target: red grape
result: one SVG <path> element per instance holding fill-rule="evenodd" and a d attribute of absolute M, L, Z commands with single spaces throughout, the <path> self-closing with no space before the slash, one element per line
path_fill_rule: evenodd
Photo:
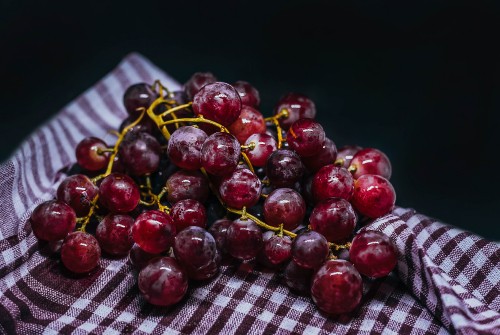
<path fill-rule="evenodd" d="M 243 81 L 237 81 L 232 85 L 237 91 L 241 99 L 243 105 L 257 108 L 260 103 L 260 95 L 257 89 L 247 82 Z"/>
<path fill-rule="evenodd" d="M 119 151 L 121 161 L 132 175 L 139 176 L 151 174 L 158 169 L 160 162 L 161 147 L 158 141 L 151 134 L 144 132 L 128 132 L 125 136 L 120 146 Z"/>
<path fill-rule="evenodd" d="M 313 210 L 310 216 L 309 220 L 311 228 L 324 236 L 330 242 L 344 242 L 353 233 L 357 219 L 356 215 L 350 203 L 344 199 L 340 198 L 329 198 L 318 203 Z"/>
<path fill-rule="evenodd" d="M 114 256 L 125 256 L 130 250 L 134 243 L 131 230 L 135 220 L 130 215 L 117 214 L 109 214 L 104 217 L 97 227 L 96 232 L 96 237 L 102 249 L 107 253 Z"/>
<path fill-rule="evenodd" d="M 291 250 L 292 240 L 287 236 L 283 236 L 275 235 L 270 238 L 264 243 L 264 253 L 268 261 L 274 265 L 282 264 L 287 261 L 291 259 Z"/>
<path fill-rule="evenodd" d="M 183 298 L 187 291 L 188 285 L 188 278 L 186 272 L 177 262 L 173 257 L 161 257 L 151 261 L 140 271 L 138 281 L 139 289 L 149 303 L 160 306 L 170 306 L 178 302 Z"/>
<path fill-rule="evenodd" d="M 362 279 L 359 273 L 350 262 L 343 260 L 330 260 L 323 265 L 314 276 L 312 280 L 311 293 L 312 298 L 319 309 L 329 314 L 342 314 L 350 312 L 358 306 L 362 296 Z"/>
<path fill-rule="evenodd" d="M 232 221 L 228 219 L 219 219 L 213 223 L 209 229 L 209 231 L 213 236 L 216 242 L 217 247 L 219 251 L 223 252 L 227 252 L 226 245 L 226 238 L 227 230 L 232 223 Z"/>
<path fill-rule="evenodd" d="M 316 202 L 333 197 L 339 197 L 348 200 L 351 198 L 354 188 L 354 179 L 347 169 L 330 164 L 323 167 L 315 174 L 312 183 L 312 194 Z"/>
<path fill-rule="evenodd" d="M 245 143 L 247 146 L 254 142 L 255 147 L 253 149 L 245 151 L 245 152 L 251 163 L 255 167 L 264 167 L 268 158 L 277 148 L 277 143 L 275 139 L 270 135 L 265 133 L 263 134 L 256 134 L 250 135 L 247 139 Z"/>
<path fill-rule="evenodd" d="M 201 157 L 201 149 L 203 144 L 207 138 L 207 134 L 201 129 L 191 126 L 184 126 L 173 132 L 168 142 L 167 153 L 171 161 L 177 166 L 186 170 L 197 170 L 201 168 L 200 155 Z"/>
<path fill-rule="evenodd" d="M 313 269 L 304 268 L 298 265 L 292 260 L 288 264 L 285 269 L 283 275 L 285 283 L 291 290 L 300 294 L 306 295 L 310 295 L 312 277 L 314 273 Z"/>
<path fill-rule="evenodd" d="M 214 83 L 218 80 L 212 73 L 208 72 L 204 73 L 202 72 L 198 72 L 193 74 L 191 78 L 184 84 L 184 91 L 186 95 L 189 100 L 193 100 L 194 96 L 198 93 L 201 88 L 208 84 Z"/>
<path fill-rule="evenodd" d="M 233 123 L 240 115 L 242 105 L 240 96 L 236 90 L 229 84 L 221 82 L 214 82 L 216 83 L 208 84 L 201 89 L 193 98 L 193 110 L 196 115 L 201 115 L 206 118 L 227 127 Z"/>
<path fill-rule="evenodd" d="M 91 171 L 96 171 L 100 170 L 104 168 L 108 165 L 110 153 L 101 151 L 108 149 L 108 148 L 105 142 L 98 138 L 92 137 L 88 137 L 79 142 L 75 150 L 76 154 L 77 163 L 84 169 Z"/>
<path fill-rule="evenodd" d="M 139 203 L 140 199 L 140 192 L 138 187 L 134 180 L 127 175 L 119 173 L 112 173 L 103 179 L 99 187 L 99 200 L 106 208 L 113 212 L 120 213 L 126 213 L 135 209 Z"/>
<path fill-rule="evenodd" d="M 357 180 L 361 175 L 370 174 L 375 175 L 379 175 L 387 179 L 390 179 L 392 173 L 392 169 L 391 164 L 388 158 L 384 153 L 379 150 L 371 148 L 366 148 L 359 151 L 354 155 L 350 165 L 350 169 L 354 169 L 353 176 Z"/>
<path fill-rule="evenodd" d="M 304 200 L 300 194 L 294 190 L 289 188 L 280 188 L 271 192 L 266 199 L 264 203 L 264 215 L 266 223 L 272 226 L 278 227 L 282 222 L 284 229 L 291 231 L 298 227 L 303 221 L 306 211 L 306 205 Z"/>
<path fill-rule="evenodd" d="M 295 263 L 300 266 L 305 268 L 314 269 L 319 268 L 327 259 L 329 252 L 329 248 L 328 243 L 325 237 L 317 232 L 313 231 L 305 231 L 305 232 L 298 234 L 295 238 L 292 245 L 292 256 Z"/>
<path fill-rule="evenodd" d="M 144 212 L 137 217 L 132 228 L 132 233 L 134 241 L 145 251 L 149 253 L 156 254 L 163 252 L 169 249 L 173 244 L 176 231 L 172 218 L 167 214 L 163 212 L 155 210 L 150 210 L 145 212 Z"/>
<path fill-rule="evenodd" d="M 302 118 L 293 123 L 289 129 L 286 138 L 286 140 L 290 148 L 294 150 L 302 157 L 309 157 L 318 154 L 321 150 L 324 144 L 326 136 L 322 126 L 317 122 L 308 118 Z"/>
<path fill-rule="evenodd" d="M 249 208 L 255 205 L 259 200 L 261 189 L 261 182 L 259 178 L 247 168 L 241 168 L 236 170 L 230 175 L 229 175 L 222 180 L 219 187 L 219 192 L 222 199 L 227 206 L 237 209 L 241 209 L 245 207 Z"/>
<path fill-rule="evenodd" d="M 389 213 L 395 205 L 396 197 L 395 191 L 391 183 L 386 179 L 377 175 L 362 175 L 354 182 L 354 193 L 351 202 L 355 209 L 359 211 L 361 214 L 371 218 L 377 218 Z"/>
<path fill-rule="evenodd" d="M 362 147 L 353 145 L 347 145 L 338 150 L 337 156 L 336 160 L 341 167 L 347 168 L 350 166 L 352 159 L 357 152 L 363 149 Z"/>
<path fill-rule="evenodd" d="M 193 199 L 185 199 L 177 202 L 172 206 L 170 214 L 174 223 L 177 232 L 181 231 L 187 227 L 192 226 L 197 226 L 202 228 L 206 228 L 207 219 L 207 215 L 206 210 L 204 205 L 198 201 Z"/>
<path fill-rule="evenodd" d="M 160 254 L 154 254 L 148 253 L 140 248 L 137 244 L 133 244 L 133 245 L 129 253 L 129 260 L 132 265 L 137 269 L 140 270 L 146 266 L 150 260 L 151 260 L 155 258 L 160 257 Z"/>
<path fill-rule="evenodd" d="M 253 134 L 261 133 L 265 133 L 266 129 L 266 126 L 263 115 L 257 110 L 251 107 L 247 106 L 243 106 L 240 114 L 238 118 L 228 128 L 232 135 L 234 135 L 241 144 L 244 144 L 248 137 Z"/>
<path fill-rule="evenodd" d="M 145 83 L 139 83 L 129 86 L 124 94 L 123 98 L 123 102 L 125 107 L 127 111 L 132 117 L 137 118 L 141 114 L 142 108 L 147 109 L 158 96 L 152 89 L 151 86 Z"/>
<path fill-rule="evenodd" d="M 286 149 L 279 149 L 270 155 L 266 163 L 266 174 L 272 184 L 278 187 L 293 187 L 296 182 L 300 180 L 304 172 L 304 167 L 300 158 L 294 151 Z"/>
<path fill-rule="evenodd" d="M 326 137 L 321 149 L 318 153 L 312 156 L 302 159 L 305 166 L 310 172 L 315 173 L 321 168 L 326 165 L 332 164 L 335 162 L 337 155 L 337 149 L 333 141 Z"/>
<path fill-rule="evenodd" d="M 280 125 L 286 130 L 296 121 L 302 118 L 309 118 L 314 119 L 316 115 L 316 108 L 314 102 L 308 98 L 304 95 L 296 93 L 289 93 L 282 97 L 279 101 L 275 108 L 274 113 L 275 115 L 279 113 L 285 108 L 288 112 L 288 117 L 283 117 L 279 119 Z"/>
<path fill-rule="evenodd" d="M 60 184 L 57 190 L 57 199 L 66 203 L 72 207 L 78 217 L 84 216 L 88 214 L 93 200 L 98 193 L 98 189 L 87 176 L 81 174 L 77 174 L 68 177 Z"/>
<path fill-rule="evenodd" d="M 72 272 L 77 273 L 85 273 L 90 271 L 96 267 L 100 258 L 101 252 L 98 241 L 91 235 L 87 233 L 79 231 L 74 231 L 65 238 L 61 248 L 61 260 L 65 267 Z"/>
<path fill-rule="evenodd" d="M 166 182 L 167 196 L 168 201 L 173 204 L 180 200 L 189 199 L 197 200 L 203 203 L 207 200 L 209 193 L 209 185 L 205 176 L 200 171 L 192 171 L 180 170 L 171 175 Z"/>
<path fill-rule="evenodd" d="M 230 255 L 241 260 L 249 260 L 256 257 L 262 247 L 263 238 L 261 230 L 256 223 L 248 219 L 241 219 L 241 218 L 234 221 L 228 228 L 226 234 L 226 247 Z"/>
<path fill-rule="evenodd" d="M 359 272 L 367 277 L 378 278 L 386 276 L 393 270 L 397 263 L 397 250 L 393 243 L 387 235 L 377 231 L 363 231 L 354 237 L 349 253 L 351 261 Z"/>
<path fill-rule="evenodd" d="M 216 176 L 224 176 L 233 172 L 236 168 L 240 157 L 241 149 L 240 145 L 236 138 L 230 134 L 226 133 L 218 132 L 209 136 L 203 144 L 201 152 L 201 164 L 207 172 Z"/>
<path fill-rule="evenodd" d="M 34 234 L 38 239 L 46 241 L 56 241 L 61 240 L 67 236 L 76 226 L 76 215 L 73 209 L 65 203 L 59 200 L 50 200 L 38 205 L 34 210 L 30 218 L 30 223 Z"/>

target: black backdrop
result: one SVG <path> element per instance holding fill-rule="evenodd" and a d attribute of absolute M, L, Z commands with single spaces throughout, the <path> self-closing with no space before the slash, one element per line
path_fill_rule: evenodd
<path fill-rule="evenodd" d="M 340 146 L 351 143 L 380 148 L 391 157 L 394 169 L 392 180 L 398 195 L 398 203 L 495 240 L 500 240 L 500 225 L 496 212 L 500 204 L 497 158 L 500 102 L 500 53 L 497 47 L 500 29 L 500 5 L 498 1 L 339 1 L 207 1 L 198 3 L 191 1 L 118 1 L 83 2 L 2 0 L 0 18 L 0 76 L 1 88 L 0 160 L 4 161 L 29 133 L 115 66 L 129 52 L 138 50 L 180 81 L 185 81 L 193 72 L 210 70 L 222 80 L 230 82 L 240 79 L 252 82 L 261 92 L 263 113 L 268 115 L 279 96 L 288 91 L 299 91 L 307 94 L 316 102 L 320 121 L 324 124 L 328 135 Z"/>

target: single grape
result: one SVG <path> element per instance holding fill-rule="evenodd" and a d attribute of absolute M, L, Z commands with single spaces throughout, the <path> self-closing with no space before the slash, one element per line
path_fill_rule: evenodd
<path fill-rule="evenodd" d="M 140 122 L 133 127 L 128 130 L 128 132 L 146 132 L 150 134 L 153 134 L 155 130 L 156 126 L 153 120 L 148 117 L 143 117 Z M 134 117 L 130 116 L 123 120 L 118 130 L 121 134 L 125 128 L 131 124 L 136 121 L 137 117 Z"/>
<path fill-rule="evenodd" d="M 226 238 L 227 230 L 232 223 L 232 221 L 228 219 L 219 219 L 212 224 L 209 229 L 209 233 L 214 237 L 218 250 L 224 253 L 228 252 L 227 251 L 226 246 Z"/>
<path fill-rule="evenodd" d="M 314 273 L 313 269 L 304 268 L 298 265 L 292 260 L 288 264 L 285 268 L 283 277 L 286 285 L 293 291 L 299 294 L 305 295 L 309 295 L 311 288 L 311 281 Z"/>
<path fill-rule="evenodd" d="M 217 132 L 208 137 L 203 144 L 201 152 L 201 164 L 207 172 L 216 176 L 224 176 L 233 172 L 236 168 L 240 157 L 241 149 L 240 145 L 236 138 L 230 134 L 227 133 Z"/>
<path fill-rule="evenodd" d="M 343 260 L 330 260 L 323 265 L 313 277 L 311 289 L 311 296 L 318 308 L 328 314 L 342 314 L 350 312 L 358 306 L 362 296 L 362 279 L 359 273 L 350 262 Z"/>
<path fill-rule="evenodd" d="M 292 256 L 295 263 L 300 266 L 305 268 L 314 269 L 319 268 L 327 259 L 329 252 L 329 248 L 328 243 L 325 237 L 316 231 L 306 231 L 296 236 L 292 245 Z"/>
<path fill-rule="evenodd" d="M 88 214 L 93 200 L 98 193 L 98 189 L 87 176 L 81 174 L 77 174 L 68 177 L 60 184 L 57 190 L 57 199 L 66 203 L 73 209 L 79 218 Z"/>
<path fill-rule="evenodd" d="M 139 117 L 142 111 L 148 108 L 152 103 L 158 96 L 152 89 L 151 86 L 145 83 L 138 83 L 128 87 L 124 94 L 123 98 L 123 102 L 126 109 L 129 115 L 135 118 Z"/>
<path fill-rule="evenodd" d="M 309 221 L 311 228 L 324 236 L 330 242 L 338 243 L 343 242 L 353 233 L 357 220 L 354 210 L 349 202 L 341 198 L 329 198 L 316 204 L 310 216 Z"/>
<path fill-rule="evenodd" d="M 260 105 L 260 95 L 257 89 L 247 82 L 243 81 L 237 81 L 232 85 L 237 91 L 241 99 L 243 105 L 244 105 L 256 108 Z"/>
<path fill-rule="evenodd" d="M 167 250 L 173 245 L 174 239 L 176 232 L 175 226 L 171 217 L 166 213 L 156 210 L 150 210 L 144 212 L 137 217 L 132 228 L 132 234 L 134 241 L 138 244 L 140 248 L 149 253 L 158 254 Z"/>
<path fill-rule="evenodd" d="M 173 257 L 162 257 L 151 260 L 140 272 L 138 279 L 138 286 L 145 299 L 151 304 L 161 306 L 170 306 L 180 301 L 186 293 L 188 286 L 188 277 L 185 271 L 177 262 Z"/>
<path fill-rule="evenodd" d="M 265 166 L 268 158 L 273 152 L 277 150 L 277 143 L 275 139 L 270 135 L 266 133 L 262 134 L 253 134 L 249 136 L 244 144 L 247 146 L 252 143 L 256 146 L 252 149 L 245 150 L 245 152 L 251 163 L 255 167 L 261 167 Z"/>
<path fill-rule="evenodd" d="M 219 192 L 222 199 L 226 205 L 232 208 L 239 209 L 245 207 L 249 208 L 255 205 L 259 199 L 262 185 L 260 179 L 248 169 L 244 168 L 240 168 L 235 170 L 232 174 L 225 177 L 221 182 L 219 188 Z"/>
<path fill-rule="evenodd" d="M 266 126 L 263 115 L 257 110 L 251 107 L 247 106 L 242 106 L 241 112 L 239 116 L 228 128 L 231 134 L 235 136 L 239 142 L 239 143 L 244 144 L 248 137 L 253 134 L 265 133 L 266 129 Z"/>
<path fill-rule="evenodd" d="M 170 214 L 174 223 L 177 232 L 181 231 L 187 227 L 192 226 L 197 226 L 202 228 L 206 228 L 207 219 L 207 215 L 206 210 L 204 205 L 198 201 L 193 199 L 185 199 L 177 202 L 172 206 Z"/>
<path fill-rule="evenodd" d="M 266 174 L 272 184 L 278 187 L 293 187 L 296 182 L 299 181 L 304 173 L 304 167 L 298 154 L 291 150 L 285 149 L 279 149 L 270 155 L 266 163 Z"/>
<path fill-rule="evenodd" d="M 350 199 L 353 193 L 354 185 L 354 179 L 347 169 L 330 164 L 323 167 L 315 174 L 312 183 L 312 193 L 316 202 L 333 197 L 339 197 L 348 200 Z"/>
<path fill-rule="evenodd" d="M 249 260 L 256 257 L 262 247 L 263 238 L 261 230 L 256 223 L 248 219 L 240 219 L 234 220 L 227 230 L 226 235 L 226 247 L 230 255 L 241 260 Z"/>
<path fill-rule="evenodd" d="M 326 138 L 320 151 L 316 154 L 312 156 L 305 158 L 303 156 L 302 160 L 304 164 L 308 171 L 314 173 L 324 166 L 332 164 L 336 161 L 337 153 L 337 149 L 334 142 L 328 138 Z"/>
<path fill-rule="evenodd" d="M 30 218 L 30 223 L 34 234 L 38 239 L 46 241 L 56 241 L 61 240 L 67 236 L 76 226 L 76 215 L 73 209 L 65 203 L 59 200 L 51 200 L 42 203 L 35 208 Z"/>
<path fill-rule="evenodd" d="M 352 172 L 354 178 L 357 179 L 362 175 L 370 174 L 374 175 L 378 175 L 383 177 L 387 179 L 390 179 L 392 173 L 392 169 L 391 164 L 388 157 L 384 153 L 379 150 L 372 148 L 366 148 L 357 152 L 354 156 L 348 169 Z"/>
<path fill-rule="evenodd" d="M 180 168 L 187 170 L 199 170 L 201 167 L 200 156 L 201 158 L 201 149 L 203 144 L 207 138 L 207 134 L 201 129 L 191 126 L 184 126 L 173 132 L 168 142 L 167 153 L 171 161 Z"/>
<path fill-rule="evenodd" d="M 197 116 L 201 115 L 206 118 L 227 127 L 233 123 L 240 115 L 242 105 L 241 103 L 241 99 L 237 91 L 229 84 L 221 82 L 214 82 L 216 83 L 209 84 L 200 89 L 200 91 L 194 95 L 192 109 Z"/>
<path fill-rule="evenodd" d="M 181 200 L 188 199 L 193 199 L 203 203 L 207 200 L 210 191 L 208 182 L 205 176 L 200 171 L 193 171 L 179 170 L 170 176 L 167 180 L 166 184 L 168 201 L 173 204 Z"/>
<path fill-rule="evenodd" d="M 208 84 L 216 83 L 217 79 L 212 73 L 208 72 L 204 73 L 202 72 L 198 72 L 193 74 L 191 78 L 184 84 L 184 91 L 186 95 L 189 100 L 193 100 L 194 96 L 199 92 L 201 88 Z"/>
<path fill-rule="evenodd" d="M 275 235 L 270 238 L 264 243 L 264 253 L 269 262 L 275 265 L 283 264 L 284 263 L 291 259 L 291 249 L 292 241 L 290 237 L 284 236 Z"/>
<path fill-rule="evenodd" d="M 107 253 L 114 256 L 123 256 L 128 254 L 134 243 L 132 236 L 132 227 L 134 223 L 134 219 L 130 215 L 116 214 L 109 214 L 104 217 L 97 227 L 95 235 L 102 249 Z"/>
<path fill-rule="evenodd" d="M 362 147 L 354 145 L 347 145 L 338 150 L 337 156 L 335 164 L 342 167 L 347 168 L 350 166 L 352 159 L 357 152 L 363 149 Z"/>
<path fill-rule="evenodd" d="M 308 157 L 313 156 L 319 153 L 323 147 L 326 136 L 322 126 L 317 122 L 312 119 L 306 118 L 302 118 L 293 123 L 290 127 L 286 136 L 286 140 L 290 148 L 294 150 L 302 157 Z"/>
<path fill-rule="evenodd" d="M 75 151 L 76 155 L 77 163 L 84 169 L 91 171 L 96 171 L 100 170 L 104 168 L 108 165 L 110 153 L 109 152 L 105 152 L 108 148 L 105 142 L 98 138 L 92 137 L 87 137 L 82 140 L 77 146 Z"/>
<path fill-rule="evenodd" d="M 144 132 L 128 132 L 124 137 L 119 149 L 120 159 L 127 169 L 132 175 L 139 176 L 147 175 L 153 173 L 159 168 L 161 149 L 159 142 L 151 134 Z"/>
<path fill-rule="evenodd" d="M 72 272 L 77 273 L 85 273 L 90 271 L 96 267 L 101 257 L 101 250 L 98 241 L 90 234 L 80 231 L 75 231 L 66 236 L 61 247 L 61 260 L 65 267 Z"/>
<path fill-rule="evenodd" d="M 286 130 L 296 121 L 302 118 L 307 118 L 314 119 L 316 115 L 316 108 L 314 102 L 304 95 L 296 93 L 288 93 L 280 99 L 274 110 L 275 115 L 279 113 L 285 109 L 288 111 L 288 117 L 283 117 L 279 119 L 280 126 Z"/>
<path fill-rule="evenodd" d="M 205 280 L 214 277 L 218 272 L 220 260 L 220 256 L 217 250 L 215 238 L 203 228 L 192 226 L 181 231 L 175 238 L 174 249 L 175 256 L 178 261 L 184 268 L 191 279 L 200 280 Z"/>
<path fill-rule="evenodd" d="M 266 199 L 264 203 L 264 215 L 266 223 L 277 228 L 281 224 L 283 224 L 283 228 L 290 231 L 296 229 L 303 221 L 306 211 L 306 205 L 304 200 L 300 194 L 294 190 L 289 188 L 280 188 L 271 192 Z"/>
<path fill-rule="evenodd" d="M 103 179 L 99 187 L 99 202 L 112 212 L 119 213 L 126 213 L 135 209 L 139 203 L 140 199 L 140 192 L 138 187 L 134 180 L 125 174 L 117 173 L 112 173 Z"/>
<path fill-rule="evenodd" d="M 388 236 L 378 231 L 363 231 L 354 237 L 349 253 L 350 255 L 350 260 L 358 271 L 365 276 L 373 278 L 378 278 L 386 276 L 395 268 L 398 259 L 397 254 L 397 250 L 395 246 Z"/>
<path fill-rule="evenodd" d="M 377 218 L 389 213 L 394 207 L 396 199 L 395 191 L 391 183 L 386 179 L 377 175 L 362 175 L 354 182 L 354 192 L 351 201 L 353 207 L 363 215 L 372 218 Z"/>
<path fill-rule="evenodd" d="M 154 259 L 155 258 L 160 257 L 160 254 L 154 254 L 148 253 L 140 248 L 137 244 L 134 243 L 129 253 L 129 260 L 132 265 L 138 270 L 140 270 L 146 266 L 150 260 Z"/>

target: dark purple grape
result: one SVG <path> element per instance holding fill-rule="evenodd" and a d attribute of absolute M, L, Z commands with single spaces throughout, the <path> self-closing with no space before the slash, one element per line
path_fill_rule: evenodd
<path fill-rule="evenodd" d="M 184 268 L 191 279 L 200 280 L 205 280 L 211 278 L 217 274 L 219 268 L 220 256 L 217 250 L 216 242 L 212 235 L 208 233 L 205 229 L 195 226 L 191 226 L 182 231 L 175 237 L 174 248 L 175 257 Z"/>
<path fill-rule="evenodd" d="M 126 109 L 129 115 L 135 118 L 139 117 L 143 109 L 147 109 L 153 102 L 159 96 L 152 90 L 151 86 L 145 83 L 138 83 L 128 87 L 124 94 L 123 98 L 123 102 Z"/>
<path fill-rule="evenodd" d="M 104 168 L 108 165 L 110 154 L 109 152 L 103 152 L 103 150 L 107 150 L 108 148 L 105 142 L 98 138 L 92 137 L 88 137 L 79 142 L 75 150 L 76 154 L 77 163 L 84 169 L 91 171 L 96 171 L 100 170 Z"/>
<path fill-rule="evenodd" d="M 189 199 L 193 199 L 203 203 L 207 200 L 209 193 L 209 185 L 205 176 L 200 171 L 192 171 L 180 170 L 171 175 L 166 182 L 167 196 L 168 201 L 173 204 L 180 200 Z"/>
<path fill-rule="evenodd" d="M 90 271 L 96 267 L 100 259 L 101 251 L 97 240 L 91 235 L 87 233 L 79 231 L 74 231 L 65 238 L 61 248 L 61 260 L 65 267 L 72 272 L 77 273 L 85 273 Z"/>
<path fill-rule="evenodd" d="M 257 108 L 260 104 L 260 95 L 258 90 L 249 83 L 245 81 L 237 81 L 232 85 L 237 91 L 241 99 L 243 105 Z"/>
<path fill-rule="evenodd" d="M 199 92 L 201 88 L 208 84 L 214 83 L 218 80 L 212 73 L 208 72 L 204 73 L 202 72 L 198 72 L 193 74 L 191 78 L 184 84 L 184 91 L 186 95 L 189 100 L 193 100 L 194 96 Z"/>
<path fill-rule="evenodd" d="M 345 241 L 353 233 L 357 220 L 354 210 L 349 202 L 341 198 L 330 198 L 317 203 L 311 214 L 309 220 L 311 228 L 324 236 L 330 242 L 340 243 Z"/>
<path fill-rule="evenodd" d="M 132 265 L 138 270 L 140 270 L 146 266 L 150 260 L 151 260 L 155 258 L 160 257 L 160 254 L 154 254 L 148 253 L 140 248 L 137 244 L 134 244 L 131 249 L 129 253 L 129 260 Z"/>
<path fill-rule="evenodd" d="M 262 246 L 263 239 L 261 230 L 256 223 L 248 219 L 237 219 L 228 227 L 226 234 L 226 247 L 230 255 L 241 260 L 249 260 L 255 258 L 258 254 Z"/>
<path fill-rule="evenodd" d="M 138 283 L 139 289 L 147 301 L 153 305 L 164 306 L 170 306 L 178 302 L 183 298 L 187 291 L 188 285 L 188 277 L 185 271 L 177 262 L 173 257 L 161 257 L 151 261 L 139 272 Z"/>
<path fill-rule="evenodd" d="M 315 155 L 302 159 L 304 164 L 308 171 L 314 173 L 324 166 L 332 164 L 336 161 L 337 153 L 337 149 L 333 141 L 326 137 L 321 150 Z"/>
<path fill-rule="evenodd" d="M 245 207 L 249 208 L 255 205 L 259 200 L 261 189 L 261 181 L 256 175 L 246 168 L 241 168 L 236 170 L 230 175 L 229 175 L 222 180 L 219 187 L 219 192 L 222 199 L 226 205 L 232 208 L 239 209 Z"/>
<path fill-rule="evenodd" d="M 302 157 L 309 157 L 318 154 L 321 150 L 325 141 L 326 136 L 322 126 L 317 122 L 308 118 L 302 118 L 293 123 L 289 129 L 287 135 L 286 140 L 290 148 L 294 150 Z"/>
<path fill-rule="evenodd" d="M 304 172 L 304 167 L 298 154 L 291 150 L 285 149 L 279 149 L 270 155 L 266 164 L 266 174 L 272 184 L 278 187 L 293 187 L 296 182 L 300 180 Z"/>
<path fill-rule="evenodd" d="M 132 227 L 134 223 L 134 219 L 130 215 L 116 214 L 109 214 L 104 217 L 97 227 L 95 235 L 102 249 L 107 253 L 114 256 L 123 256 L 128 254 L 134 243 L 132 236 Z"/>
<path fill-rule="evenodd" d="M 395 267 L 397 263 L 397 250 L 395 246 L 388 236 L 378 231 L 363 231 L 354 237 L 349 253 L 351 261 L 359 272 L 367 277 L 376 278 L 387 276 Z"/>
<path fill-rule="evenodd" d="M 292 245 L 292 256 L 295 263 L 303 268 L 315 269 L 319 268 L 327 259 L 329 252 L 328 242 L 324 236 L 314 231 L 306 231 L 296 236 Z"/>
<path fill-rule="evenodd" d="M 177 166 L 186 170 L 197 170 L 201 168 L 201 163 L 200 159 L 201 155 L 201 149 L 203 144 L 207 138 L 207 134 L 201 129 L 191 126 L 184 126 L 173 132 L 168 143 L 167 153 L 171 161 Z"/>
<path fill-rule="evenodd" d="M 130 212 L 136 208 L 140 200 L 140 192 L 138 187 L 134 180 L 125 174 L 117 173 L 112 173 L 103 179 L 99 187 L 99 199 L 101 204 L 111 211 L 117 213 L 125 213 Z"/>
<path fill-rule="evenodd" d="M 209 136 L 203 144 L 201 152 L 201 164 L 206 171 L 211 174 L 217 176 L 225 176 L 231 174 L 236 169 L 240 157 L 241 149 L 240 145 L 236 138 L 230 134 L 226 133 L 218 132 Z"/>
<path fill-rule="evenodd" d="M 311 282 L 314 271 L 313 269 L 304 268 L 298 265 L 292 260 L 288 264 L 285 268 L 283 277 L 286 285 L 293 291 L 303 295 L 310 295 Z"/>
<path fill-rule="evenodd" d="M 196 115 L 201 115 L 207 119 L 214 121 L 226 127 L 232 124 L 240 115 L 242 105 L 240 97 L 237 91 L 229 84 L 221 82 L 214 82 L 216 83 L 209 84 L 200 89 L 200 91 L 193 97 L 193 110 Z"/>
<path fill-rule="evenodd" d="M 313 277 L 311 289 L 311 296 L 318 308 L 328 314 L 342 314 L 350 312 L 358 306 L 362 296 L 362 280 L 359 273 L 350 262 L 343 260 L 330 260 L 323 265 Z"/>
<path fill-rule="evenodd" d="M 228 219 L 221 219 L 214 222 L 209 229 L 210 234 L 212 234 L 216 242 L 217 247 L 219 251 L 223 252 L 227 252 L 226 245 L 226 236 L 227 230 L 232 223 L 232 221 Z"/>
<path fill-rule="evenodd" d="M 290 231 L 296 229 L 303 221 L 306 211 L 305 201 L 299 193 L 292 189 L 288 188 L 280 188 L 271 192 L 266 199 L 264 203 L 264 215 L 266 223 L 272 226 L 279 227 L 280 224 L 283 224 L 283 228 Z"/>
<path fill-rule="evenodd" d="M 60 184 L 57 190 L 57 199 L 66 203 L 71 207 L 72 207 L 78 217 L 84 216 L 88 214 L 93 200 L 98 193 L 98 189 L 87 176 L 81 174 L 77 174 L 68 177 Z"/>
<path fill-rule="evenodd" d="M 174 239 L 176 232 L 175 226 L 171 217 L 166 213 L 155 210 L 150 210 L 142 213 L 136 219 L 132 229 L 132 235 L 135 242 L 140 248 L 149 253 L 154 254 L 158 254 L 167 250 L 173 245 Z"/>
<path fill-rule="evenodd" d="M 288 117 L 283 117 L 279 119 L 279 123 L 283 129 L 287 130 L 294 122 L 302 118 L 309 118 L 314 119 L 316 115 L 316 108 L 314 102 L 308 98 L 304 95 L 296 93 L 289 93 L 282 97 L 276 106 L 274 112 L 275 115 L 279 113 L 285 108 L 288 112 Z"/>
<path fill-rule="evenodd" d="M 76 226 L 76 215 L 73 209 L 65 203 L 59 200 L 50 200 L 38 205 L 33 212 L 29 220 L 34 234 L 38 239 L 46 241 L 56 241 L 64 239 Z"/>
<path fill-rule="evenodd" d="M 151 135 L 145 132 L 128 132 L 125 136 L 120 146 L 119 151 L 121 161 L 132 175 L 139 176 L 147 175 L 153 173 L 158 169 L 160 162 L 161 147 L 158 141 Z"/>

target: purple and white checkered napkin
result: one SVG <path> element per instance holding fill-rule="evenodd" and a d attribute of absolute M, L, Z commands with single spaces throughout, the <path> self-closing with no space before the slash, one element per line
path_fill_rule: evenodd
<path fill-rule="evenodd" d="M 125 259 L 102 259 L 98 270 L 83 278 L 70 279 L 57 258 L 41 254 L 27 220 L 36 205 L 54 197 L 56 188 L 65 175 L 58 171 L 74 162 L 74 148 L 83 137 L 92 135 L 106 139 L 108 130 L 115 129 L 126 115 L 122 107 L 121 98 L 126 87 L 133 83 L 159 80 L 172 89 L 180 88 L 175 81 L 138 54 L 131 54 L 112 72 L 66 107 L 54 118 L 29 137 L 8 161 L 0 166 L 0 332 L 10 334 L 102 333 L 107 334 L 142 333 L 225 334 L 277 334 L 296 333 L 315 334 L 340 333 L 385 334 L 500 334 L 500 246 L 477 236 L 437 222 L 412 210 L 397 208 L 393 213 L 375 221 L 364 229 L 384 231 L 395 242 L 400 252 L 398 265 L 394 275 L 371 282 L 365 281 L 365 293 L 361 306 L 349 316 L 333 318 L 320 313 L 309 298 L 294 295 L 280 281 L 279 275 L 241 266 L 224 266 L 217 278 L 208 282 L 192 284 L 185 299 L 171 309 L 152 307 L 141 298 L 136 283 L 136 275 Z"/>

